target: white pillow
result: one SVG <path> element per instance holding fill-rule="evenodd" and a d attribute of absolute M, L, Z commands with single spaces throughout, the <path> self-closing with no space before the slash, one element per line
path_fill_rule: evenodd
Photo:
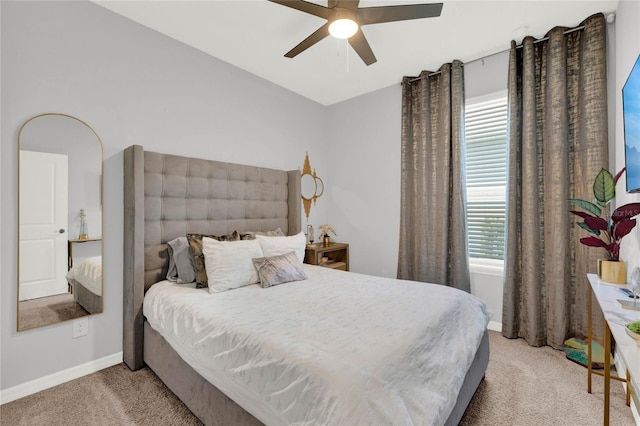
<path fill-rule="evenodd" d="M 260 244 L 265 257 L 270 257 L 285 254 L 291 251 L 295 251 L 297 257 L 301 263 L 304 261 L 306 242 L 305 234 L 301 231 L 299 234 L 292 236 L 284 237 L 286 236 L 270 236 L 256 235 L 256 239 Z"/>
<path fill-rule="evenodd" d="M 211 238 L 203 237 L 203 252 L 205 260 L 205 267 L 208 278 L 208 287 L 210 293 L 220 292 L 260 282 L 257 271 L 253 264 L 252 259 L 258 257 L 264 257 L 260 244 L 257 240 L 227 241 L 218 241 Z"/>

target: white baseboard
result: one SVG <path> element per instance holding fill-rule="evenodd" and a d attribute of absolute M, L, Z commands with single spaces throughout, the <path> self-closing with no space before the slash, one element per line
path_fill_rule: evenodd
<path fill-rule="evenodd" d="M 92 361 L 40 378 L 18 385 L 0 391 L 0 404 L 4 404 L 35 393 L 75 379 L 123 362 L 123 353 L 119 352 L 96 360 Z"/>
<path fill-rule="evenodd" d="M 499 332 L 502 332 L 502 323 L 501 323 L 494 321 L 489 321 L 488 326 L 487 325 L 488 330 Z"/>

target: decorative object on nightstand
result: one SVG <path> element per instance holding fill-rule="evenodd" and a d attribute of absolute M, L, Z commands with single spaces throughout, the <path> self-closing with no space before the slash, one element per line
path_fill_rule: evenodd
<path fill-rule="evenodd" d="M 599 259 L 597 271 L 599 280 L 611 283 L 626 284 L 626 263 L 619 260 L 620 243 L 623 237 L 630 233 L 636 225 L 636 219 L 632 219 L 640 213 L 640 203 L 630 203 L 619 207 L 610 214 L 610 203 L 615 197 L 615 185 L 625 170 L 625 167 L 614 177 L 609 171 L 603 168 L 596 177 L 593 186 L 593 191 L 595 203 L 580 199 L 570 199 L 569 201 L 585 211 L 569 210 L 573 214 L 582 218 L 584 222 L 578 222 L 578 226 L 590 233 L 591 236 L 581 238 L 580 242 L 587 246 L 605 248 L 608 253 L 608 259 Z"/>
<path fill-rule="evenodd" d="M 301 174 L 301 195 L 307 221 L 310 213 L 311 203 L 315 205 L 317 200 L 324 192 L 324 184 L 321 178 L 317 176 L 315 169 L 311 169 L 308 153 L 307 152 Z"/>
<path fill-rule="evenodd" d="M 343 243 L 337 243 L 333 242 L 326 246 L 322 243 L 312 244 L 306 246 L 304 262 L 308 264 L 331 268 L 345 271 L 349 271 L 349 244 Z"/>
<path fill-rule="evenodd" d="M 88 226 L 86 218 L 86 214 L 83 208 L 81 208 L 78 217 L 79 217 L 80 227 L 78 239 L 80 240 L 84 240 L 88 239 Z"/>
<path fill-rule="evenodd" d="M 334 233 L 332 234 L 337 235 L 334 228 L 331 225 L 327 224 L 323 224 L 325 225 L 320 225 L 319 229 L 321 238 L 322 238 L 323 244 L 326 247 L 330 245 L 331 243 L 330 237 L 329 233 Z"/>
<path fill-rule="evenodd" d="M 314 229 L 312 225 L 311 224 L 307 224 L 307 244 L 312 244 L 314 241 Z"/>

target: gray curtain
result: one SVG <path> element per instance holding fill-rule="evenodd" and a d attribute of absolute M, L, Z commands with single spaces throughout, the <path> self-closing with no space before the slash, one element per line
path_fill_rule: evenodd
<path fill-rule="evenodd" d="M 604 16 L 598 13 L 581 24 L 583 30 L 569 31 L 565 28 L 555 28 L 547 34 L 549 40 L 538 42 L 528 36 L 520 49 L 512 41 L 509 68 L 509 157 L 503 312 L 503 335 L 510 338 L 523 337 L 530 345 L 562 348 L 565 339 L 576 334 L 587 334 L 587 273 L 596 270 L 596 259 L 604 253 L 582 246 L 578 241 L 582 234 L 569 211 L 568 198 L 592 199 L 592 183 L 597 172 L 608 165 L 606 54 L 606 29 Z"/>
<path fill-rule="evenodd" d="M 464 127 L 464 76 L 461 62 L 455 61 L 450 64 L 444 64 L 437 73 L 422 72 L 419 79 L 408 77 L 403 78 L 401 178 L 401 212 L 398 278 L 448 285 L 470 292 L 470 282 L 468 266 L 468 252 L 466 236 L 466 193 Z"/>

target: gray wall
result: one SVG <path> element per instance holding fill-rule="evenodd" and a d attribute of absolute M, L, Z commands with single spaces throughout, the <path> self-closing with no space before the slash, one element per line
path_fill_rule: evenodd
<path fill-rule="evenodd" d="M 5 389 L 122 351 L 122 241 L 123 223 L 122 188 L 122 149 L 138 143 L 149 150 L 283 169 L 295 169 L 302 166 L 306 150 L 321 178 L 327 174 L 326 131 L 326 108 L 320 105 L 128 20 L 89 2 L 23 2 L 1 1 L 1 142 L 0 152 L 2 201 L 1 210 L 0 318 L 1 322 L 0 389 Z M 104 145 L 104 313 L 89 318 L 89 336 L 72 340 L 71 323 L 65 323 L 16 333 L 17 131 L 26 119 L 43 112 L 61 112 L 76 116 L 90 124 L 102 138 Z M 313 224 L 325 223 L 327 203 L 321 198 L 311 211 Z"/>
<path fill-rule="evenodd" d="M 328 107 L 330 165 L 329 170 L 331 193 L 329 197 L 329 222 L 333 224 L 342 240 L 350 242 L 350 263 L 352 271 L 395 278 L 397 273 L 400 213 L 401 94 L 401 85 L 393 86 L 349 100 Z M 468 99 L 474 97 L 507 89 L 507 52 L 465 65 L 465 88 Z M 493 321 L 501 322 L 502 298 L 502 274 L 473 273 L 472 274 L 472 293 L 486 301 L 493 313 Z"/>

